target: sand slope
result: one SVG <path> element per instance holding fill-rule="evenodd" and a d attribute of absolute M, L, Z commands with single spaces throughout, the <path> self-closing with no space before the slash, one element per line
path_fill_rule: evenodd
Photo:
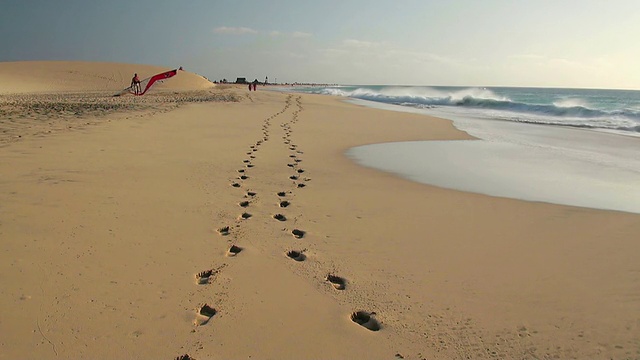
<path fill-rule="evenodd" d="M 134 71 L 144 78 L 170 69 L 154 66 L 108 63 L 45 61 L 32 61 L 30 62 L 8 62 L 0 63 L 0 145 L 33 136 L 40 136 L 83 127 L 105 121 L 169 110 L 186 103 L 216 101 L 233 101 L 234 93 L 223 91 L 201 76 L 185 71 L 178 71 L 177 75 L 162 82 L 156 82 L 144 96 L 113 96 L 129 85 L 131 77 Z"/>
<path fill-rule="evenodd" d="M 61 61 L 29 61 L 25 62 L 0 62 L 0 94 L 23 93 L 66 92 L 99 91 L 119 91 L 129 86 L 134 73 L 138 73 L 141 79 L 172 69 L 165 67 L 145 65 L 98 62 Z M 203 77 L 187 71 L 180 71 L 178 75 L 161 84 L 154 86 L 153 90 L 197 90 L 209 88 L 215 85 Z"/>

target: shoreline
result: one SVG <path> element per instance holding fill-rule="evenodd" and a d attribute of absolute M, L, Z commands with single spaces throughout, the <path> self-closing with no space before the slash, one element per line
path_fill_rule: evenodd
<path fill-rule="evenodd" d="M 453 118 L 449 119 L 458 130 L 471 134 L 476 141 L 451 142 L 447 141 L 433 142 L 392 142 L 359 146 L 346 150 L 345 155 L 361 165 L 392 173 L 419 183 L 450 189 L 519 200 L 634 213 L 639 213 L 640 192 L 636 191 L 635 184 L 640 177 L 639 168 L 640 151 L 634 150 L 637 145 L 637 136 L 580 128 L 551 126 L 539 124 L 523 124 L 476 119 Z M 429 111 L 348 98 L 346 102 L 373 108 L 432 116 Z M 565 139 L 561 144 L 557 143 L 557 139 Z"/>
<path fill-rule="evenodd" d="M 363 85 L 349 85 L 338 87 L 323 87 L 314 91 L 310 88 L 297 90 L 302 93 L 326 94 L 350 98 L 354 102 L 361 101 L 370 103 L 379 108 L 399 106 L 409 112 L 424 112 L 430 115 L 459 121 L 473 119 L 486 121 L 538 125 L 566 128 L 586 129 L 635 137 L 640 137 L 638 122 L 638 112 L 633 109 L 638 108 L 637 91 L 623 92 L 611 89 L 597 90 L 593 93 L 585 93 L 585 89 L 531 88 L 478 87 Z"/>
<path fill-rule="evenodd" d="M 243 97 L 240 102 L 191 104 L 172 111 L 119 120 L 97 127 L 12 143 L 0 149 L 0 233 L 7 239 L 0 257 L 6 290 L 0 297 L 2 308 L 10 310 L 0 323 L 0 333 L 9 334 L 0 349 L 6 357 L 29 353 L 44 359 L 57 356 L 171 358 L 187 352 L 195 358 L 339 358 L 350 357 L 459 358 L 632 357 L 639 325 L 630 316 L 639 306 L 635 295 L 638 216 L 485 196 L 423 185 L 353 163 L 343 152 L 353 146 L 389 141 L 471 139 L 446 120 L 355 106 L 332 97 L 259 91 L 250 93 L 232 90 Z M 354 311 L 373 312 L 382 329 L 373 332 L 349 320 Z M 217 311 L 205 325 L 193 326 L 197 311 L 205 302 Z M 198 285 L 194 275 L 209 268 L 219 270 L 208 284 Z M 328 272 L 346 279 L 346 288 L 338 291 L 324 279 Z M 307 259 L 297 263 L 284 254 L 291 250 L 302 251 Z M 242 248 L 235 256 L 225 256 L 231 244 Z M 230 235 L 222 236 L 216 230 L 229 225 Z M 287 217 L 284 223 L 272 218 L 277 212 Z M 305 232 L 300 240 L 291 233 L 297 229 Z M 286 209 L 278 206 L 283 199 L 291 203 Z"/>

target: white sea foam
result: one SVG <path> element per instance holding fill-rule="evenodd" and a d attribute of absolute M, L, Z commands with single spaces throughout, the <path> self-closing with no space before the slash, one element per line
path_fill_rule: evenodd
<path fill-rule="evenodd" d="M 586 100 L 578 98 L 565 98 L 563 99 L 557 100 L 553 102 L 553 105 L 557 107 L 562 107 L 566 108 L 577 107 L 589 108 L 589 104 Z"/>
<path fill-rule="evenodd" d="M 495 119 L 524 123 L 543 124 L 558 126 L 568 126 L 609 131 L 627 132 L 631 135 L 640 135 L 640 93 L 605 90 L 596 91 L 559 89 L 494 89 L 474 87 L 459 88 L 413 86 L 346 86 L 344 87 L 315 88 L 308 91 L 385 103 L 422 108 L 436 108 L 456 114 L 478 118 Z"/>

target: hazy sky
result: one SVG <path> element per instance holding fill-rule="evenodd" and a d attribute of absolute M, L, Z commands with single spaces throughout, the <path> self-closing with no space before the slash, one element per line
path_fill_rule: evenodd
<path fill-rule="evenodd" d="M 39 60 L 81 60 L 152 64 L 173 67 L 181 66 L 212 79 L 244 77 L 290 82 L 295 81 L 352 84 L 531 86 L 615 88 L 640 89 L 640 0 L 457 0 L 404 0 L 387 1 L 365 0 L 280 1 L 206 0 L 0 0 L 0 61 Z"/>

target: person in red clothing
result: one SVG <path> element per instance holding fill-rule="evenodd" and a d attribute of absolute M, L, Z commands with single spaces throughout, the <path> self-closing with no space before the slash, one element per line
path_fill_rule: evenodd
<path fill-rule="evenodd" d="M 135 73 L 133 79 L 132 77 L 131 86 L 134 90 L 134 92 L 136 95 L 141 93 L 141 82 L 137 74 L 138 73 Z"/>

